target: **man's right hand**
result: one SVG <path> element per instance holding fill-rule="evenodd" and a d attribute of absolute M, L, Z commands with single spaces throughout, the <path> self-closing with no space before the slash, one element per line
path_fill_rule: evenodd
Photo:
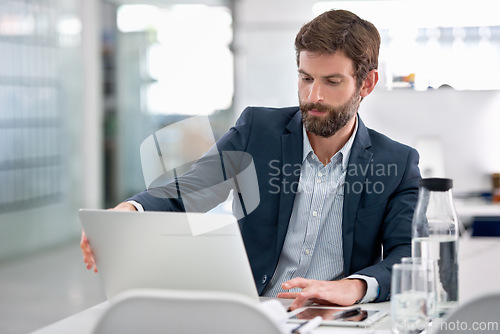
<path fill-rule="evenodd" d="M 93 255 L 91 250 L 90 245 L 84 231 L 82 230 L 81 242 L 80 246 L 82 250 L 84 262 L 85 262 L 87 269 L 91 270 L 92 268 L 97 274 L 97 269 Z M 132 204 L 125 202 L 119 204 L 114 208 L 109 210 L 124 211 L 137 211 L 135 207 Z"/>

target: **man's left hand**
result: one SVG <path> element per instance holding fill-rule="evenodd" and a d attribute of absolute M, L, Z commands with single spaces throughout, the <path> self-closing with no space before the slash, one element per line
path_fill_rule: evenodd
<path fill-rule="evenodd" d="M 294 310 L 303 306 L 309 301 L 319 304 L 332 304 L 342 306 L 348 306 L 352 305 L 365 296 L 367 288 L 366 281 L 359 279 L 344 279 L 336 281 L 322 281 L 302 278 L 298 277 L 283 283 L 281 287 L 285 290 L 296 288 L 302 288 L 301 292 L 288 292 L 280 293 L 276 296 L 280 298 L 295 299 L 291 305 L 289 310 Z"/>

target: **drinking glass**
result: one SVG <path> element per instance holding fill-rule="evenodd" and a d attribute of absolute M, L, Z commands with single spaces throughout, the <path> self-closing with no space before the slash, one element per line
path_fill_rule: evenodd
<path fill-rule="evenodd" d="M 413 334 L 420 333 L 429 327 L 428 303 L 429 293 L 428 274 L 428 269 L 425 264 L 409 263 L 393 264 L 392 274 L 391 293 L 391 316 L 393 333 L 402 334 Z"/>
<path fill-rule="evenodd" d="M 437 306 L 437 287 L 438 275 L 437 277 L 438 269 L 437 262 L 435 259 L 414 257 L 403 257 L 400 262 L 404 264 L 424 265 L 427 271 L 428 296 L 427 303 L 427 314 L 429 318 L 429 322 L 432 322 L 432 319 L 440 317 Z"/>

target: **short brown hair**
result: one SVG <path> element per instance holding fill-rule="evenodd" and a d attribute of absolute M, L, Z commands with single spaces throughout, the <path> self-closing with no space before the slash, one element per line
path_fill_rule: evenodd
<path fill-rule="evenodd" d="M 380 36 L 378 31 L 372 23 L 362 19 L 353 13 L 345 10 L 330 10 L 318 16 L 303 26 L 298 33 L 295 40 L 295 45 L 297 60 L 297 64 L 299 64 L 300 51 L 305 51 L 325 53 L 335 53 L 337 50 L 343 52 L 345 56 L 353 60 L 357 85 L 360 87 L 362 82 L 367 76 L 370 71 L 378 68 L 378 58 L 380 43 Z"/>

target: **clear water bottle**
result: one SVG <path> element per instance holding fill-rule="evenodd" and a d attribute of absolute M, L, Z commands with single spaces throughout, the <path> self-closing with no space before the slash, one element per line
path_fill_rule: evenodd
<path fill-rule="evenodd" d="M 420 179 L 418 202 L 414 213 L 412 225 L 412 256 L 426 258 L 435 259 L 437 263 L 436 284 L 437 314 L 442 315 L 458 304 L 458 248 L 459 224 L 451 191 L 453 184 L 452 179 L 434 178 Z"/>

